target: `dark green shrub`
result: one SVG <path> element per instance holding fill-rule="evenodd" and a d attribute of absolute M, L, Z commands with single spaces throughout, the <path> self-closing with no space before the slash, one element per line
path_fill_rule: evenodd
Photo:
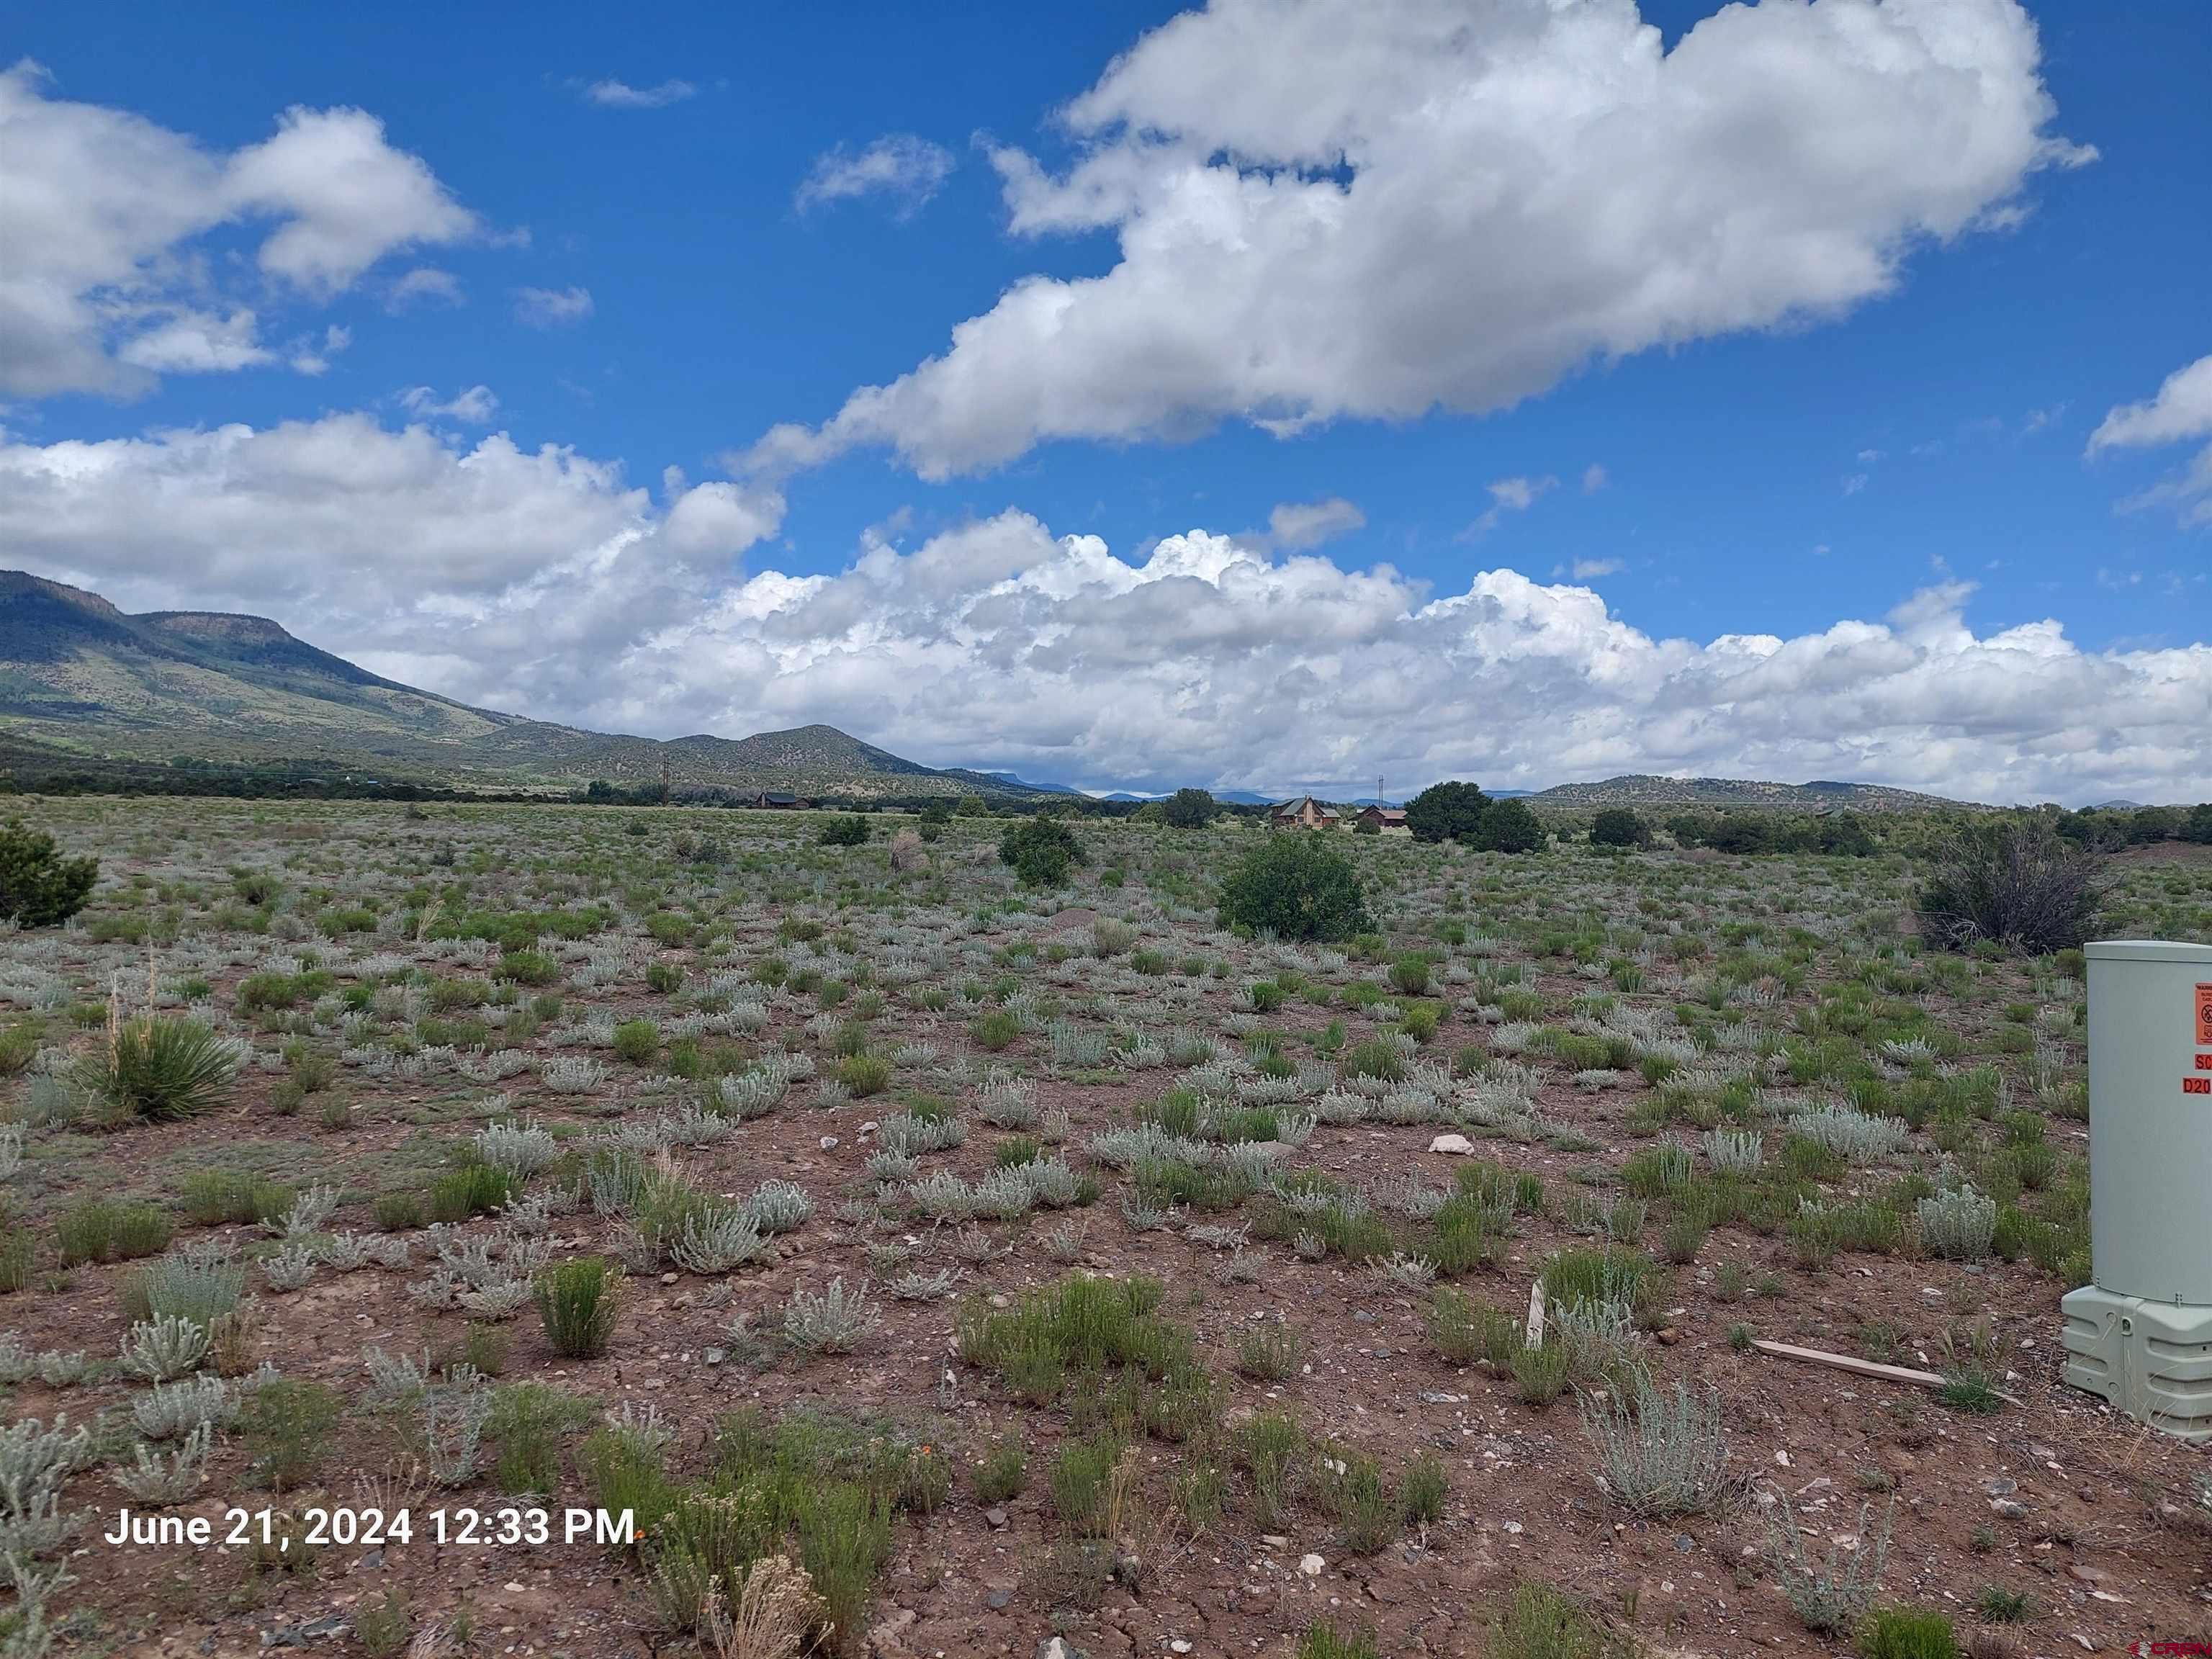
<path fill-rule="evenodd" d="M 1013 869 L 1018 880 L 1027 887 L 1058 886 L 1066 881 L 1071 868 L 1088 863 L 1088 855 L 1081 842 L 1066 825 L 1048 817 L 1030 817 L 1009 827 L 1000 839 L 1000 855 L 1001 863 Z"/>
<path fill-rule="evenodd" d="M 1492 801 L 1477 785 L 1461 781 L 1447 781 L 1431 786 L 1407 803 L 1406 823 L 1416 842 L 1436 842 L 1449 840 L 1470 841 Z"/>
<path fill-rule="evenodd" d="M 52 835 L 27 828 L 19 817 L 11 817 L 0 826 L 0 918 L 11 919 L 25 928 L 57 925 L 79 912 L 85 905 L 98 878 L 99 861 L 92 857 L 63 858 Z"/>
<path fill-rule="evenodd" d="M 147 1203 L 123 1204 L 103 1199 L 88 1199 L 73 1205 L 56 1223 L 57 1242 L 63 1266 L 132 1259 L 156 1254 L 167 1247 L 173 1228 L 167 1212 L 159 1206 Z"/>
<path fill-rule="evenodd" d="M 647 967 L 645 977 L 648 988 L 660 994 L 672 994 L 681 987 L 685 977 L 684 971 L 680 964 L 667 960 L 656 960 Z"/>
<path fill-rule="evenodd" d="M 1161 804 L 1162 820 L 1171 827 L 1181 829 L 1202 828 L 1212 821 L 1219 810 L 1218 805 L 1208 791 L 1200 788 L 1186 787 L 1179 789 Z"/>
<path fill-rule="evenodd" d="M 855 813 L 834 816 L 822 827 L 817 838 L 819 844 L 825 846 L 845 847 L 863 845 L 870 840 L 872 828 L 869 819 L 862 815 Z"/>
<path fill-rule="evenodd" d="M 1370 925 L 1358 876 L 1348 860 L 1320 832 L 1277 832 L 1246 854 L 1220 886 L 1218 909 L 1223 924 L 1267 931 L 1287 939 L 1340 939 L 1364 931 Z"/>
<path fill-rule="evenodd" d="M 1544 845 L 1545 834 L 1533 811 L 1519 799 L 1494 800 L 1485 811 L 1470 843 L 1477 850 L 1516 854 L 1537 850 Z"/>
<path fill-rule="evenodd" d="M 551 1267 L 538 1275 L 532 1290 L 548 1340 L 556 1353 L 568 1358 L 594 1358 L 605 1352 L 611 1334 L 616 1310 L 616 1276 L 603 1257 L 586 1256 Z"/>
<path fill-rule="evenodd" d="M 1639 848 L 1649 845 L 1651 838 L 1650 828 L 1633 810 L 1626 808 L 1608 808 L 1598 811 L 1593 822 L 1589 837 L 1593 845 L 1621 848 Z"/>

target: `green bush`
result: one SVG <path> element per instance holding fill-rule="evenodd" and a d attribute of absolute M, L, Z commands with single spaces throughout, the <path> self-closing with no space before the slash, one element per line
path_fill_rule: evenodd
<path fill-rule="evenodd" d="M 1018 1016 L 1006 1009 L 993 1009 L 977 1016 L 969 1024 L 970 1037 L 981 1048 L 994 1052 L 1005 1049 L 1021 1035 L 1021 1024 Z"/>
<path fill-rule="evenodd" d="M 590 1358 L 604 1353 L 611 1336 L 616 1311 L 616 1277 L 603 1257 L 585 1256 L 552 1267 L 539 1274 L 533 1286 L 535 1300 L 549 1340 L 556 1353 L 567 1358 Z"/>
<path fill-rule="evenodd" d="M 1471 840 L 1492 801 L 1477 785 L 1461 781 L 1445 781 L 1429 787 L 1407 803 L 1406 822 L 1415 841 L 1430 843 L 1455 839 L 1464 842 Z"/>
<path fill-rule="evenodd" d="M 1609 1637 L 1588 1611 L 1552 1586 L 1539 1583 L 1522 1583 L 1502 1613 L 1495 1638 L 1485 1650 L 1491 1659 L 1633 1659 L 1633 1644 Z"/>
<path fill-rule="evenodd" d="M 822 827 L 817 838 L 819 844 L 825 846 L 845 847 L 863 845 L 870 840 L 872 828 L 869 819 L 861 814 L 854 813 L 834 816 Z"/>
<path fill-rule="evenodd" d="M 1219 811 L 1218 804 L 1207 790 L 1185 787 L 1177 790 L 1161 805 L 1163 821 L 1171 827 L 1181 829 L 1200 829 L 1211 822 Z"/>
<path fill-rule="evenodd" d="M 63 1266 L 132 1259 L 156 1254 L 167 1246 L 173 1227 L 167 1214 L 159 1206 L 145 1203 L 126 1205 L 103 1199 L 88 1199 L 73 1205 L 56 1223 L 57 1241 Z"/>
<path fill-rule="evenodd" d="M 1222 924 L 1268 931 L 1285 939 L 1340 939 L 1367 930 L 1370 926 L 1359 878 L 1350 862 L 1320 832 L 1276 832 L 1245 854 L 1222 884 L 1218 906 Z"/>
<path fill-rule="evenodd" d="M 659 1032 L 657 1024 L 650 1020 L 638 1019 L 619 1023 L 613 1029 L 613 1048 L 618 1058 L 635 1065 L 643 1065 L 653 1057 L 659 1047 Z"/>
<path fill-rule="evenodd" d="M 838 1062 L 836 1078 L 850 1090 L 854 1098 L 865 1098 L 882 1092 L 888 1085 L 891 1073 L 890 1062 L 880 1056 L 869 1054 L 848 1055 Z"/>
<path fill-rule="evenodd" d="M 453 1224 L 498 1210 L 511 1199 L 515 1183 L 507 1170 L 489 1164 L 476 1164 L 447 1172 L 434 1182 L 428 1192 L 426 1206 L 431 1221 Z"/>
<path fill-rule="evenodd" d="M 57 925 L 79 912 L 85 905 L 98 878 L 99 861 L 92 857 L 62 858 L 52 835 L 27 828 L 19 817 L 10 817 L 0 829 L 0 918 L 11 919 L 25 928 Z"/>
<path fill-rule="evenodd" d="M 1877 1609 L 1868 1616 L 1855 1636 L 1854 1648 L 1862 1659 L 1960 1659 L 1961 1653 L 1950 1618 L 1937 1611 L 1900 1607 Z"/>
<path fill-rule="evenodd" d="M 1533 811 L 1519 799 L 1493 801 L 1484 813 L 1470 844 L 1478 850 L 1516 854 L 1538 850 L 1544 844 L 1545 834 Z"/>
<path fill-rule="evenodd" d="M 1013 869 L 1023 885 L 1033 887 L 1056 886 L 1065 882 L 1071 868 L 1088 863 L 1088 854 L 1073 832 L 1056 820 L 1030 817 L 1008 828 L 1000 839 L 1000 855 L 1001 863 Z"/>
<path fill-rule="evenodd" d="M 1617 808 L 1602 809 L 1595 816 L 1590 833 L 1592 845 L 1623 848 L 1640 848 L 1649 844 L 1651 838 L 1650 828 L 1632 809 Z"/>
<path fill-rule="evenodd" d="M 124 1022 L 105 1048 L 81 1060 L 73 1073 L 79 1085 L 117 1115 L 159 1121 L 178 1121 L 210 1109 L 224 1102 L 238 1061 L 234 1046 L 198 1021 L 155 1016 Z"/>
<path fill-rule="evenodd" d="M 343 1405 L 338 1396 L 325 1384 L 296 1379 L 277 1378 L 261 1383 L 248 1393 L 240 1427 L 258 1475 L 278 1490 L 300 1486 L 312 1476 L 322 1463 L 329 1436 L 338 1422 Z"/>

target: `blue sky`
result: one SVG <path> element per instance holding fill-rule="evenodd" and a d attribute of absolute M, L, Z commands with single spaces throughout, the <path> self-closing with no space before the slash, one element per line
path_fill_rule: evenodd
<path fill-rule="evenodd" d="M 981 357 L 966 398 L 1034 373 L 1025 399 L 1073 403 L 1057 422 L 944 400 L 838 425 L 848 394 L 915 370 L 1024 278 L 1081 283 L 1115 270 L 1148 213 L 1076 212 L 1084 166 L 1251 179 L 1274 169 L 1448 192 L 1473 155 L 1519 189 L 1499 85 L 1466 70 L 1489 149 L 1462 152 L 1402 122 L 1401 66 L 1250 61 L 1158 6 L 705 8 L 12 8 L 0 38 L 27 123 L 78 107 L 156 129 L 217 162 L 268 143 L 283 111 L 361 111 L 381 123 L 380 167 L 408 156 L 435 182 L 394 198 L 328 144 L 268 159 L 250 202 L 135 234 L 127 274 L 91 253 L 52 280 L 99 310 L 98 368 L 0 393 L 19 495 L 0 515 L 26 562 L 136 604 L 257 609 L 386 672 L 495 707 L 665 735 L 825 719 L 927 761 L 998 764 L 1073 783 L 1297 787 L 1462 772 L 1524 785 L 1626 769 L 1864 776 L 1996 798 L 2212 793 L 2202 719 L 2212 544 L 2194 386 L 2155 405 L 2162 384 L 2212 353 L 2212 216 L 2204 212 L 2212 21 L 2194 4 L 2026 7 L 2039 34 L 2023 66 L 2010 0 L 1819 0 L 1928 40 L 2045 107 L 1960 118 L 1954 74 L 1895 92 L 1838 76 L 1834 99 L 1754 102 L 1715 132 L 1629 140 L 1654 176 L 1580 214 L 1682 249 L 1728 238 L 1738 189 L 1812 248 L 1875 249 L 1889 268 L 1842 297 L 1807 261 L 1712 256 L 1722 301 L 1626 283 L 1574 314 L 1546 295 L 1583 280 L 1573 251 L 1531 257 L 1485 227 L 1302 294 L 1288 322 L 1267 301 L 1334 255 L 1221 274 L 1262 297 L 1162 320 L 1120 301 L 1086 351 Z M 1406 0 L 1368 10 L 1242 0 L 1214 8 L 1288 40 L 1291 14 L 1335 10 L 1346 40 L 1447 22 L 1549 74 L 1590 70 L 1627 33 L 1534 44 L 1540 5 Z M 1728 685 L 1708 647 L 1723 635 L 1773 636 L 1833 659 L 1839 622 L 1909 635 L 1891 611 L 1933 589 L 1917 661 L 1869 667 L 1850 651 L 1783 684 Z M 1103 610 L 1067 615 L 1052 539 L 1081 536 L 1133 568 L 1194 531 L 1164 562 L 1224 612 L 1181 633 L 1088 565 Z M 454 463 L 503 432 L 523 459 L 554 445 L 591 477 L 422 477 L 420 532 L 398 499 L 439 457 L 374 453 L 411 424 Z M 73 503 L 58 458 L 72 444 L 195 501 L 179 524 Z M 1528 641 L 1434 642 L 1420 608 L 1504 570 L 1540 591 L 1504 603 Z M 245 308 L 254 362 L 222 369 L 128 342 L 179 312 L 236 321 Z M 184 456 L 173 434 L 290 424 L 348 457 Z M 1990 149 L 1874 200 L 1913 165 L 1853 161 L 1899 115 L 1929 124 L 1908 155 Z M 1652 3 L 1672 76 L 1727 44 L 1702 5 Z M 2063 628 L 2066 659 L 1944 655 L 1946 631 L 1983 643 L 2048 619 Z M 1319 167 L 1300 152 L 1296 106 L 1343 96 L 1352 147 Z M 1106 113 L 1186 124 L 1179 154 L 1059 113 L 1095 87 Z M 333 264 L 268 252 L 287 222 L 365 237 Z M 1302 427 L 1288 436 L 1252 423 L 1245 357 L 1297 359 L 1258 380 Z M 678 500 L 710 480 L 744 529 L 678 534 Z M 1764 45 L 1820 71 L 1839 37 L 1781 18 Z M 126 168 L 112 149 L 63 155 L 8 139 L 66 196 L 70 167 Z M 436 547 L 419 568 L 332 530 L 348 518 Z M 1481 312 L 1504 337 L 1561 333 L 1564 357 L 1521 374 Z M 1333 501 L 1326 538 L 1267 533 L 1276 507 Z M 1622 629 L 1647 642 L 1631 687 L 1607 667 Z M 1218 73 L 1255 100 L 1209 131 Z M 1565 737 L 1506 738 L 1489 723 L 1509 708 L 1521 727 L 1562 720 Z M 754 447 L 784 424 L 811 434 L 797 461 Z M 1143 678 L 1148 716 L 1095 714 Z M 1301 558 L 1389 588 L 1339 591 Z M 102 229 L 37 220 L 47 246 Z M 1339 618 L 1301 645 L 1285 614 Z M 1024 234 L 1024 210 L 1084 224 Z M 1614 125 L 1660 118 L 1626 95 Z M 1025 197 L 1009 147 L 1045 180 Z M 1402 272 L 1419 301 L 1376 301 Z M 1786 722 L 1744 709 L 1795 698 Z"/>

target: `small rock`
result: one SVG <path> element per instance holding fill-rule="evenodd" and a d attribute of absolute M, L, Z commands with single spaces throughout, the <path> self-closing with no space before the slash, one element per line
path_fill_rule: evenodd
<path fill-rule="evenodd" d="M 1680 1331 L 1672 1327 L 1663 1327 L 1656 1333 L 1656 1340 L 1663 1346 L 1674 1346 L 1680 1340 Z"/>
<path fill-rule="evenodd" d="M 1434 1137 L 1427 1149 L 1432 1153 L 1459 1155 L 1471 1155 L 1474 1150 L 1472 1141 L 1466 1136 L 1456 1133 L 1447 1133 Z"/>
<path fill-rule="evenodd" d="M 1309 1553 L 1303 1556 L 1299 1563 L 1299 1571 L 1307 1577 L 1317 1577 L 1325 1569 L 1325 1561 L 1319 1553 Z"/>
<path fill-rule="evenodd" d="M 1008 1523 L 1008 1513 L 1003 1507 L 994 1506 L 986 1510 L 986 1520 L 993 1528 L 1004 1528 Z"/>
<path fill-rule="evenodd" d="M 726 1357 L 725 1349 L 718 1347 L 708 1347 L 704 1351 L 703 1358 L 706 1364 L 714 1366 L 721 1364 Z"/>
<path fill-rule="evenodd" d="M 1261 1535 L 1261 1542 L 1267 1547 L 1278 1549 L 1286 1548 L 1289 1542 L 1287 1535 L 1267 1534 Z"/>
<path fill-rule="evenodd" d="M 819 1138 L 819 1146 L 822 1151 L 828 1151 L 836 1148 L 840 1143 L 839 1138 L 836 1136 L 825 1135 Z"/>
<path fill-rule="evenodd" d="M 2057 1457 L 2057 1452 L 2047 1446 L 2038 1443 L 2031 1443 L 2028 1449 L 2031 1456 L 2040 1462 L 2050 1462 Z"/>
<path fill-rule="evenodd" d="M 1677 1534 L 1674 1542 L 1674 1547 L 1679 1551 L 1686 1553 L 1695 1548 L 1694 1540 L 1688 1534 Z"/>
<path fill-rule="evenodd" d="M 660 1283 L 665 1285 L 672 1285 L 678 1283 L 679 1276 L 677 1273 L 671 1271 L 663 1273 L 660 1277 Z"/>
<path fill-rule="evenodd" d="M 987 1606 L 993 1610 L 1002 1610 L 1010 1605 L 1012 1599 L 1012 1591 L 1002 1589 L 989 1591 L 986 1596 Z"/>
<path fill-rule="evenodd" d="M 2068 1569 L 2069 1575 L 2081 1582 L 2093 1585 L 2101 1584 L 2106 1581 L 2108 1575 L 2101 1570 L 2077 1563 L 2070 1565 Z"/>
<path fill-rule="evenodd" d="M 2016 1480 L 2000 1477 L 1986 1480 L 1984 1484 L 1985 1492 L 1992 1497 L 2007 1497 L 2014 1495 L 2018 1490 Z"/>
<path fill-rule="evenodd" d="M 871 1651 L 885 1651 L 893 1650 L 903 1636 L 908 1628 L 918 1621 L 918 1614 L 912 1609 L 899 1608 L 894 1610 L 869 1631 L 867 1639 Z"/>
<path fill-rule="evenodd" d="M 2027 1512 L 2026 1507 L 2015 1499 L 2006 1498 L 1990 1499 L 1990 1509 L 2001 1517 L 2015 1520 L 2025 1518 Z"/>
<path fill-rule="evenodd" d="M 1190 1654 L 1193 1650 L 1193 1644 L 1186 1639 L 1176 1638 L 1170 1641 L 1169 1647 L 1170 1651 L 1179 1655 Z"/>

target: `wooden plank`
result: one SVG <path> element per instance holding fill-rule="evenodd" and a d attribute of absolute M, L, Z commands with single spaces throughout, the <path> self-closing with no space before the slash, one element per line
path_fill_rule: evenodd
<path fill-rule="evenodd" d="M 1754 1340 L 1751 1346 L 1762 1352 L 1831 1367 L 1871 1377 L 1938 1389 L 1948 1380 L 1936 1372 L 1889 1364 L 1815 1349 L 1768 1340 Z M 2014 1406 L 2023 1403 L 2014 1396 L 1998 1391 L 1997 1397 Z"/>

